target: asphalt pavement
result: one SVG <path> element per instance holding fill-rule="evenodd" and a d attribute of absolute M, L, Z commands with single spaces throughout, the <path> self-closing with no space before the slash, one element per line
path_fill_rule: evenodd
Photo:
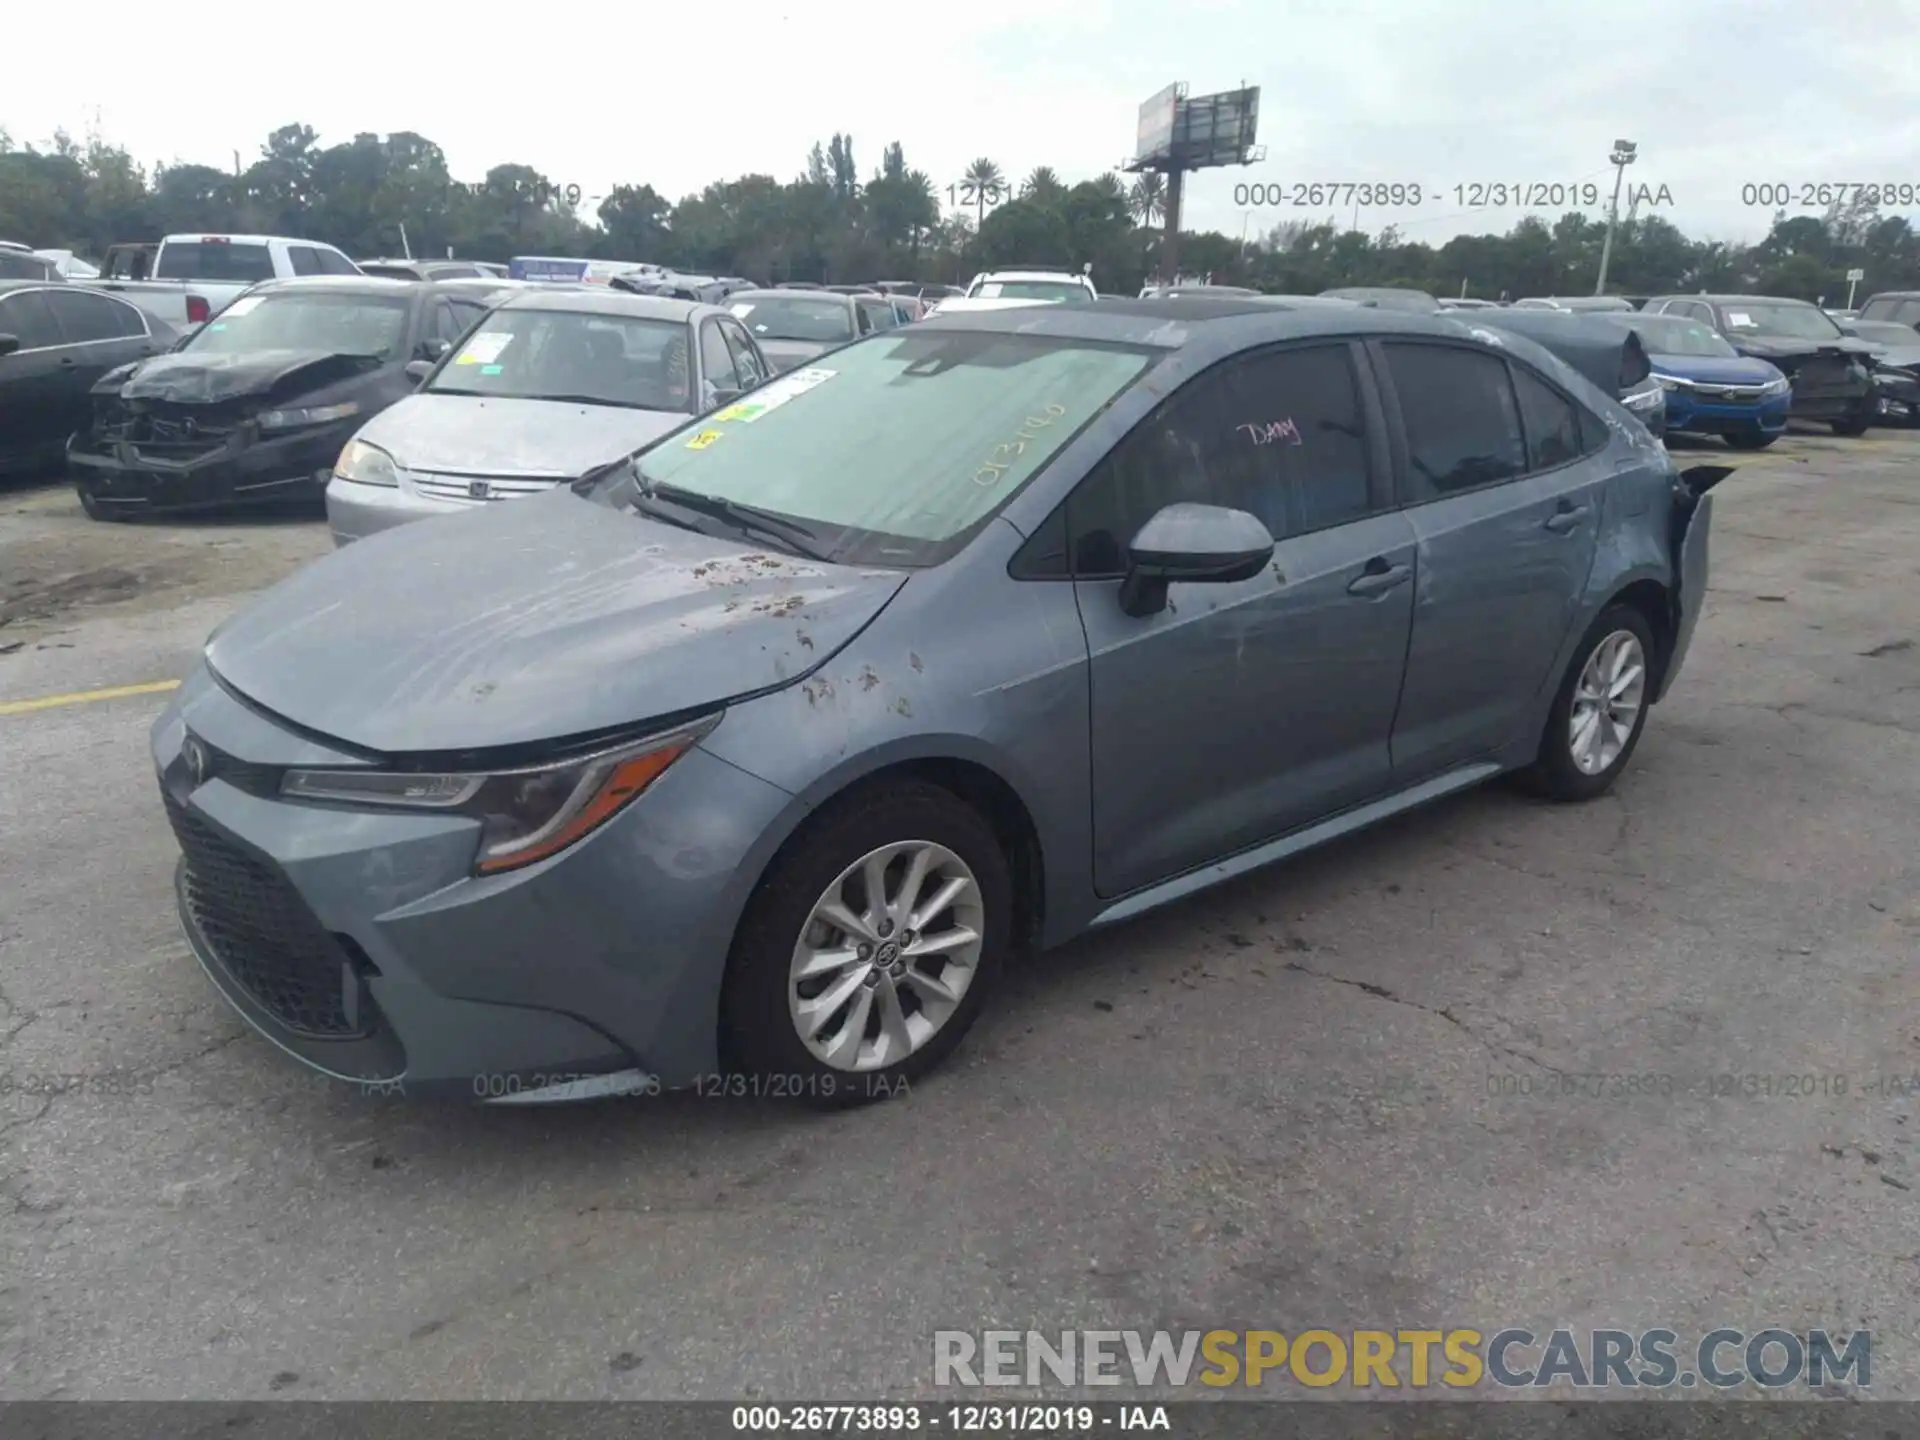
<path fill-rule="evenodd" d="M 329 548 L 319 524 L 95 526 L 60 489 L 0 491 L 0 1250 L 0 1394 L 12 1398 L 873 1398 L 930 1394 L 936 1329 L 1444 1327 L 1871 1328 L 1874 1395 L 1920 1397 L 1920 1182 L 1913 1097 L 1920 1066 L 1920 435 L 1875 432 L 1860 442 L 1798 436 L 1753 457 L 1717 493 L 1712 594 L 1686 669 L 1616 790 L 1591 806 L 1549 807 L 1493 787 L 1043 957 L 1015 977 L 950 1067 L 901 1098 L 850 1114 L 696 1096 L 514 1113 L 372 1098 L 310 1078 L 230 1015 L 178 937 L 169 888 L 174 853 L 144 749 L 163 684 L 186 673 L 206 631 L 251 591 Z"/>

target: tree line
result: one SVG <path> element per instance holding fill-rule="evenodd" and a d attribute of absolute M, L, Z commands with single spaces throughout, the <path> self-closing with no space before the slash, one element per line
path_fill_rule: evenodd
<path fill-rule="evenodd" d="M 503 260 L 515 254 L 571 255 L 656 262 L 696 272 L 839 284 L 884 278 L 958 283 L 979 269 L 1019 264 L 1091 266 L 1102 292 L 1131 293 L 1158 271 L 1165 205 L 1161 176 L 1108 173 L 1070 183 L 1048 165 L 1015 175 L 987 156 L 972 161 L 961 180 L 944 186 L 908 162 L 898 141 L 883 147 L 880 164 L 862 180 L 850 135 L 815 144 L 791 180 L 760 174 L 716 181 L 674 203 L 646 183 L 616 185 L 606 196 L 584 196 L 523 163 L 497 164 L 477 184 L 453 180 L 440 147 L 418 133 L 368 134 L 326 146 L 311 127 L 295 123 L 272 131 L 250 165 L 142 164 L 97 133 L 18 146 L 0 129 L 0 238 L 99 257 L 109 244 L 186 231 L 288 234 L 329 242 L 359 258 L 400 254 Z M 1529 215 L 1499 234 L 1460 235 L 1436 246 L 1407 239 L 1393 226 L 1372 234 L 1327 220 L 1293 219 L 1254 235 L 1182 232 L 1177 254 L 1182 272 L 1277 293 L 1313 293 L 1338 285 L 1390 285 L 1489 298 L 1591 293 L 1596 280 L 1606 217 L 1571 211 L 1552 221 Z M 1886 216 L 1857 196 L 1818 215 L 1777 215 L 1765 239 L 1750 245 L 1689 238 L 1664 216 L 1628 214 L 1615 233 L 1607 288 L 1623 295 L 1704 290 L 1780 294 L 1838 305 L 1851 267 L 1867 273 L 1858 293 L 1920 287 L 1920 239 L 1907 217 Z"/>

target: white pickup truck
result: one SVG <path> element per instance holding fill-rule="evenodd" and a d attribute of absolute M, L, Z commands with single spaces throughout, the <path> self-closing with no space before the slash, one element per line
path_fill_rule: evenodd
<path fill-rule="evenodd" d="M 133 244 L 111 246 L 97 279 L 71 281 L 108 290 L 165 321 L 184 334 L 191 333 L 254 284 L 266 280 L 305 275 L 362 273 L 350 258 L 332 246 L 301 239 L 258 235 L 185 233 L 165 236 L 157 247 Z"/>

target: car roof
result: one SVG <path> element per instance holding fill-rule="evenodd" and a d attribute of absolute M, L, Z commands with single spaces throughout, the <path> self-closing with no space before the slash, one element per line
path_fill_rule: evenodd
<path fill-rule="evenodd" d="M 1813 309 L 1820 308 L 1809 302 L 1792 297 L 1765 295 L 1717 293 L 1698 293 L 1694 294 L 1676 294 L 1651 297 L 1648 304 L 1673 300 L 1690 300 L 1722 305 L 1763 302 L 1773 304 L 1788 304 Z"/>
<path fill-rule="evenodd" d="M 755 287 L 732 292 L 727 298 L 729 305 L 753 297 L 791 298 L 801 296 L 815 300 L 844 302 L 849 304 L 861 297 L 857 295 L 824 289 L 808 289 L 777 287 Z M 870 295 L 865 298 L 880 298 Z"/>
<path fill-rule="evenodd" d="M 1090 283 L 1090 278 L 1083 272 L 1059 269 L 1010 268 L 985 271 L 978 277 L 981 283 L 1012 280 L 1045 280 Z"/>
<path fill-rule="evenodd" d="M 1321 297 L 1244 297 L 1182 296 L 1163 298 L 1107 298 L 1080 305 L 1042 305 L 937 314 L 914 328 L 1013 333 L 1179 349 L 1217 331 L 1222 338 L 1241 331 L 1247 342 L 1348 333 L 1390 334 L 1459 339 L 1460 322 L 1414 312 L 1328 302 Z"/>
<path fill-rule="evenodd" d="M 559 291 L 543 289 L 512 292 L 495 310 L 561 312 L 612 315 L 646 319 L 686 322 L 699 315 L 726 313 L 718 307 L 699 302 L 592 287 Z"/>
<path fill-rule="evenodd" d="M 337 291 L 349 293 L 382 294 L 407 293 L 417 295 L 434 291 L 436 287 L 426 282 L 371 275 L 322 275 L 278 278 L 260 281 L 250 287 L 250 292 Z"/>
<path fill-rule="evenodd" d="M 1901 299 L 1920 298 L 1920 290 L 1889 290 L 1875 293 L 1866 297 L 1861 303 L 1863 306 L 1877 299 Z"/>
<path fill-rule="evenodd" d="M 41 278 L 0 278 L 0 293 L 26 289 L 42 289 L 53 290 L 66 288 L 68 282 L 60 281 L 51 281 Z M 79 287 L 89 289 L 92 287 Z"/>

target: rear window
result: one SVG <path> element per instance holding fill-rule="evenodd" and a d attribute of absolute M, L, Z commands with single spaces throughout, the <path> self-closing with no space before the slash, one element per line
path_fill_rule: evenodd
<path fill-rule="evenodd" d="M 252 283 L 275 278 L 271 256 L 267 245 L 208 241 L 193 242 L 167 242 L 162 245 L 154 273 L 156 278 L 165 279 Z"/>
<path fill-rule="evenodd" d="M 35 280 L 44 280 L 49 277 L 50 265 L 37 257 L 12 251 L 0 250 L 0 279 Z"/>

